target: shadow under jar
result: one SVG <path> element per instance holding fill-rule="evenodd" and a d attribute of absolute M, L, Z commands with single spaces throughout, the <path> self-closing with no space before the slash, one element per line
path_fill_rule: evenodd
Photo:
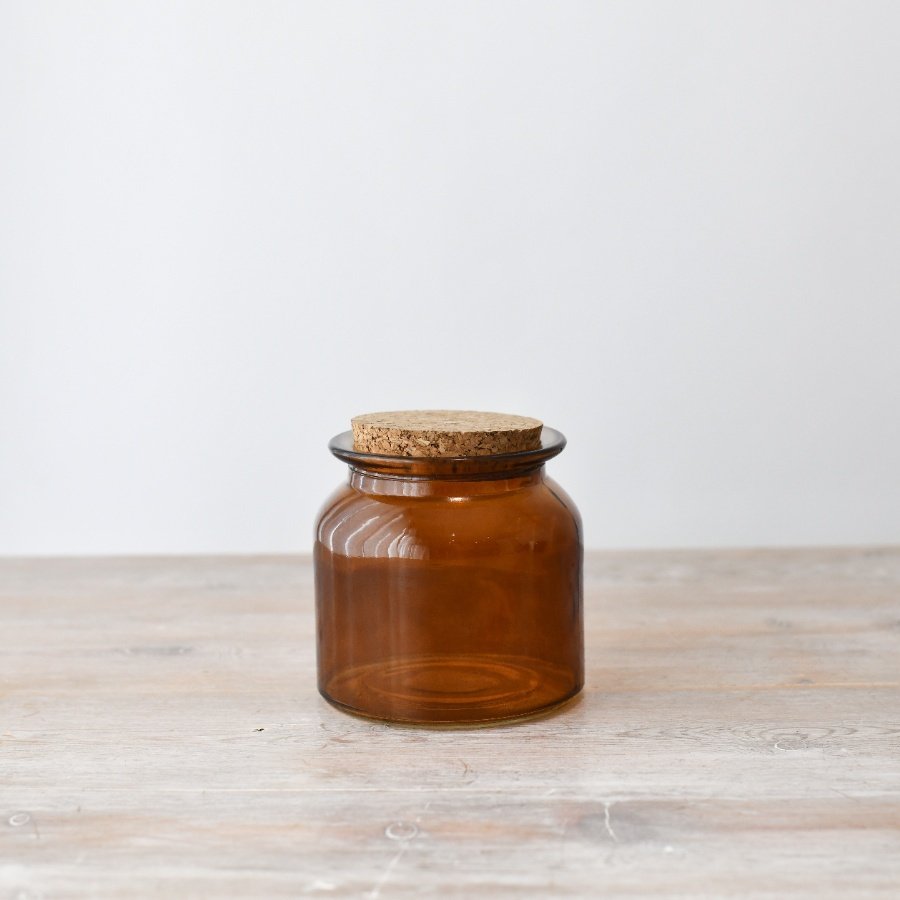
<path fill-rule="evenodd" d="M 544 463 L 562 451 L 566 440 L 560 432 L 544 427 L 538 449 L 473 457 L 405 457 L 354 451 L 352 431 L 334 437 L 329 446 L 333 454 L 350 465 L 349 480 L 326 501 L 317 523 L 314 549 L 319 690 L 326 699 L 347 711 L 390 721 L 430 724 L 480 723 L 521 717 L 544 711 L 576 695 L 583 685 L 582 541 L 580 514 L 567 494 L 545 474 Z"/>

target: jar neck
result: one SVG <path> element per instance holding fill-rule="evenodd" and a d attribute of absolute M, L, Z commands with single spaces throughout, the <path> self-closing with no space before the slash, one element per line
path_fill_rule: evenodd
<path fill-rule="evenodd" d="M 437 497 L 458 498 L 500 494 L 527 489 L 544 481 L 544 466 L 542 464 L 523 471 L 510 471 L 477 477 L 465 476 L 454 478 L 430 477 L 426 474 L 411 475 L 384 474 L 365 467 L 350 465 L 349 485 L 362 493 L 381 496 L 408 497 Z"/>
<path fill-rule="evenodd" d="M 394 456 L 361 452 L 355 449 L 352 432 L 348 431 L 334 437 L 329 444 L 331 452 L 350 467 L 350 486 L 364 493 L 402 497 L 442 497 L 455 498 L 504 493 L 525 489 L 544 481 L 544 464 L 561 452 L 565 445 L 565 438 L 559 431 L 543 427 L 540 446 L 532 450 L 501 454 L 476 455 L 465 457 L 434 457 Z"/>

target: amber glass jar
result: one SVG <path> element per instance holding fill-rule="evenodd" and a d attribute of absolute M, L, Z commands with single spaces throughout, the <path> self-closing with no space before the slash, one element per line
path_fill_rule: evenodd
<path fill-rule="evenodd" d="M 472 457 L 416 458 L 356 452 L 351 431 L 335 437 L 329 446 L 335 456 L 349 465 L 349 480 L 326 501 L 317 521 L 314 554 L 315 564 L 319 690 L 326 699 L 345 710 L 385 720 L 433 724 L 490 722 L 534 714 L 559 704 L 578 693 L 583 684 L 582 545 L 580 515 L 570 498 L 545 474 L 544 463 L 562 451 L 566 441 L 561 433 L 544 427 L 538 449 Z"/>

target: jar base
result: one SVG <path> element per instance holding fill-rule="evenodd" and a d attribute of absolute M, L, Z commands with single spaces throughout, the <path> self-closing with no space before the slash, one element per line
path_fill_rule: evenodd
<path fill-rule="evenodd" d="M 582 682 L 571 669 L 530 657 L 487 655 L 424 656 L 379 662 L 341 672 L 319 687 L 323 697 L 343 711 L 383 721 L 417 725 L 471 725 L 503 723 L 544 714 L 568 701 L 581 690 Z"/>

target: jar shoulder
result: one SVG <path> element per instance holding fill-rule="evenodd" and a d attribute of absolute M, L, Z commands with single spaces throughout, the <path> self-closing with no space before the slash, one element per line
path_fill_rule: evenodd
<path fill-rule="evenodd" d="M 315 539 L 320 542 L 324 529 L 333 528 L 343 522 L 352 511 L 353 506 L 359 506 L 360 493 L 352 489 L 348 483 L 344 482 L 336 487 L 329 495 L 320 507 L 315 522 Z"/>
<path fill-rule="evenodd" d="M 574 502 L 555 480 L 546 478 L 522 490 L 457 497 L 387 497 L 361 492 L 346 484 L 337 488 L 323 504 L 316 525 L 316 543 L 333 552 L 356 556 L 405 556 L 432 557 L 466 551 L 478 546 L 479 551 L 525 544 L 532 546 L 581 543 L 581 517 Z"/>
<path fill-rule="evenodd" d="M 577 528 L 580 537 L 582 530 L 582 520 L 580 512 L 574 501 L 568 493 L 564 490 L 560 484 L 550 477 L 545 477 L 543 484 L 547 491 L 553 498 L 557 502 L 568 512 Z"/>

